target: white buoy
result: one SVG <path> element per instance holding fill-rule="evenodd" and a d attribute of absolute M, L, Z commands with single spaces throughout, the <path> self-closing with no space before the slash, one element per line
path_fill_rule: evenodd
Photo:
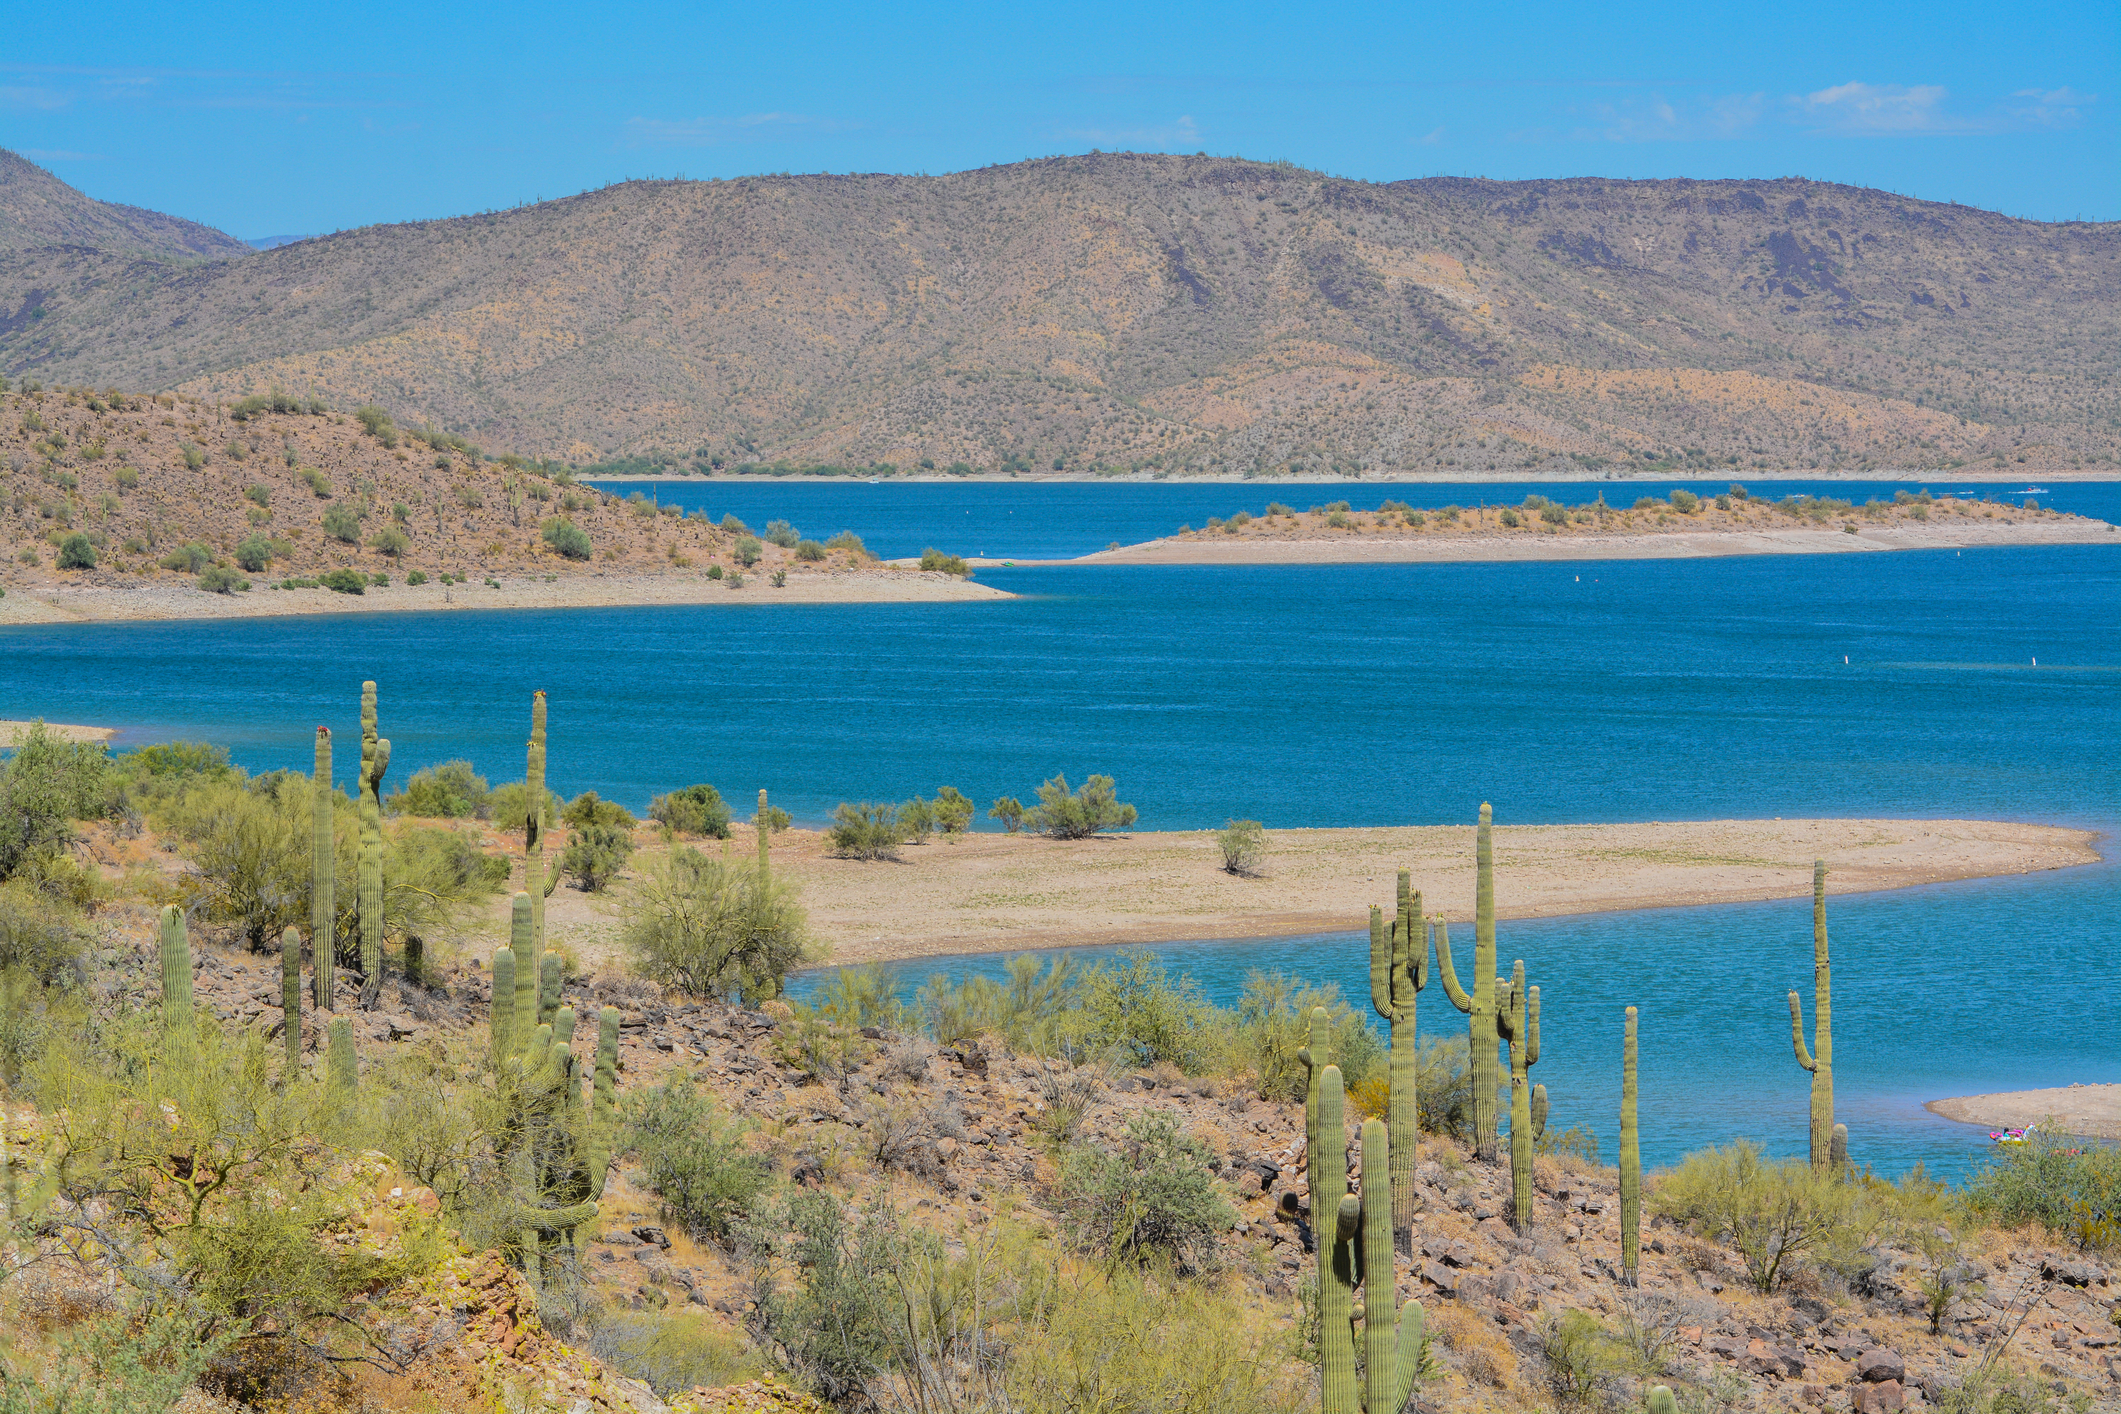
<path fill-rule="evenodd" d="M 1847 665 L 1849 661 L 1848 655 L 1844 655 L 1844 664 Z"/>

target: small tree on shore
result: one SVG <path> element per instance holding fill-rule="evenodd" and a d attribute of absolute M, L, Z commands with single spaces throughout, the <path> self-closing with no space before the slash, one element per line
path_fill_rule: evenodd
<path fill-rule="evenodd" d="M 1013 834 L 1020 832 L 1024 824 L 1025 809 L 1016 797 L 1005 796 L 997 799 L 990 808 L 989 817 L 1001 822 L 1006 832 Z"/>
<path fill-rule="evenodd" d="M 906 838 L 899 808 L 889 804 L 861 803 L 843 803 L 836 807 L 828 835 L 835 853 L 841 856 L 867 860 L 897 857 L 897 847 Z"/>
<path fill-rule="evenodd" d="M 1262 825 L 1259 821 L 1231 819 L 1216 836 L 1225 872 L 1242 877 L 1254 875 L 1265 852 L 1267 837 Z"/>
<path fill-rule="evenodd" d="M 1130 827 L 1137 821 L 1135 807 L 1116 801 L 1114 778 L 1093 773 L 1078 790 L 1070 792 L 1064 773 L 1046 781 L 1039 789 L 1040 804 L 1024 813 L 1023 822 L 1027 827 L 1057 839 L 1081 839 L 1109 829 Z"/>

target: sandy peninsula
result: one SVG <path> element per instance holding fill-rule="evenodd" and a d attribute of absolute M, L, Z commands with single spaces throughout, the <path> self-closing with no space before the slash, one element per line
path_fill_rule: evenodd
<path fill-rule="evenodd" d="M 798 883 L 813 926 L 842 964 L 971 952 L 1138 942 L 1285 936 L 1365 927 L 1368 906 L 1392 904 L 1398 868 L 1410 868 L 1428 909 L 1462 921 L 1474 910 L 1474 829 L 1454 826 L 1275 830 L 1257 878 L 1223 873 L 1213 832 L 1144 832 L 1073 842 L 986 833 L 902 848 L 899 861 L 862 862 L 832 857 L 822 833 L 792 829 L 774 838 L 775 868 Z M 1845 893 L 2069 867 L 2098 860 L 2094 835 L 2083 830 L 1990 821 L 1930 820 L 1748 820 L 1733 821 L 1498 827 L 1494 833 L 1498 914 L 1510 918 L 1809 896 L 1813 859 L 1827 859 L 1831 891 Z M 617 896 L 591 897 L 564 888 L 554 895 L 551 927 L 587 963 L 611 957 L 619 924 Z M 742 854 L 752 843 L 741 826 L 730 848 Z"/>
<path fill-rule="evenodd" d="M 740 589 L 696 572 L 578 573 L 569 576 L 499 575 L 499 589 L 481 583 L 374 586 L 358 597 L 322 588 L 279 590 L 263 583 L 246 593 L 220 594 L 200 590 L 187 580 L 158 579 L 124 584 L 82 582 L 13 589 L 0 602 L 0 623 L 71 622 L 265 617 L 309 614 L 688 605 L 740 607 L 764 605 L 881 603 L 947 603 L 1011 598 L 1002 590 L 949 575 L 877 567 L 791 576 L 785 587 L 775 588 L 766 576 L 747 577 Z"/>
<path fill-rule="evenodd" d="M 1951 1098 L 1928 1102 L 1926 1108 L 1948 1119 L 1995 1128 L 2025 1128 L 2051 1119 L 2070 1135 L 2121 1140 L 2121 1083 L 2076 1084 L 2072 1086 Z"/>
<path fill-rule="evenodd" d="M 44 723 L 48 735 L 63 742 L 82 743 L 109 742 L 116 736 L 117 728 L 87 725 L 56 723 Z M 22 720 L 0 720 L 0 748 L 13 748 L 35 723 Z"/>

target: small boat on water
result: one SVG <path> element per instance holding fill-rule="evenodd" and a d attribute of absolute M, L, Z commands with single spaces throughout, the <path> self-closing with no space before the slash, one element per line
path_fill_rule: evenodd
<path fill-rule="evenodd" d="M 2030 485 L 2020 491 L 2012 494 L 2026 495 L 2045 494 L 2050 494 L 2048 488 Z"/>

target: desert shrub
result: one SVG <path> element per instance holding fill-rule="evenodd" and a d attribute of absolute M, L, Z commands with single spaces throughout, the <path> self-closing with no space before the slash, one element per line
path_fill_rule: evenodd
<path fill-rule="evenodd" d="M 246 499 L 260 507 L 270 507 L 270 490 L 262 484 L 253 482 L 246 488 L 244 494 Z"/>
<path fill-rule="evenodd" d="M 390 813 L 419 817 L 459 819 L 479 817 L 486 813 L 490 794 L 486 779 L 478 774 L 471 762 L 459 759 L 447 761 L 417 771 L 408 780 L 404 790 L 385 798 L 384 805 Z"/>
<path fill-rule="evenodd" d="M 843 857 L 871 860 L 896 857 L 897 849 L 905 837 L 900 821 L 900 808 L 891 805 L 866 802 L 854 804 L 844 802 L 835 807 L 833 821 L 827 832 L 833 851 Z"/>
<path fill-rule="evenodd" d="M 1603 1408 L 1620 1372 L 1620 1359 L 1610 1335 L 1587 1313 L 1578 1309 L 1552 1313 L 1535 1329 L 1546 1388 L 1560 1411 Z"/>
<path fill-rule="evenodd" d="M 825 549 L 846 552 L 855 559 L 866 559 L 871 557 L 861 537 L 848 530 L 841 530 L 825 542 Z"/>
<path fill-rule="evenodd" d="M 1663 505 L 1656 498 L 1645 495 L 1637 498 L 1630 509 L 1637 511 L 1644 511 L 1660 509 Z"/>
<path fill-rule="evenodd" d="M 1016 834 L 1022 829 L 1026 812 L 1017 798 L 1005 796 L 996 799 L 990 809 L 988 817 L 1000 821 L 1007 833 Z"/>
<path fill-rule="evenodd" d="M 960 834 L 969 831 L 975 808 L 971 800 L 952 786 L 940 787 L 930 807 L 936 828 L 946 835 Z"/>
<path fill-rule="evenodd" d="M 1230 819 L 1216 837 L 1224 871 L 1237 876 L 1249 876 L 1255 874 L 1265 851 L 1267 840 L 1263 826 L 1259 821 Z"/>
<path fill-rule="evenodd" d="M 18 879 L 0 884 L 0 973 L 19 974 L 44 985 L 76 980 L 87 939 L 77 912 Z"/>
<path fill-rule="evenodd" d="M 899 807 L 897 817 L 901 838 L 908 842 L 924 844 L 935 829 L 935 817 L 933 809 L 929 802 L 915 795 Z"/>
<path fill-rule="evenodd" d="M 646 866 L 628 901 L 628 921 L 621 937 L 639 972 L 653 981 L 696 995 L 754 1003 L 780 994 L 786 973 L 806 960 L 810 947 L 808 925 L 788 883 L 770 875 L 762 878 L 752 865 L 724 863 L 687 846 L 678 846 Z"/>
<path fill-rule="evenodd" d="M 1199 1074 L 1220 1062 L 1227 1037 L 1216 1009 L 1202 997 L 1193 977 L 1172 977 L 1150 953 L 1129 949 L 1110 962 L 1093 965 L 1079 972 L 1076 991 L 1080 1000 L 1067 1019 L 1074 1040 L 1094 1054 L 1110 1055 L 1122 1064 L 1141 1067 L 1167 1061 L 1188 1074 Z"/>
<path fill-rule="evenodd" d="M 2007 1147 L 2004 1157 L 1980 1170 L 1967 1185 L 1966 1199 L 1972 1211 L 2001 1226 L 2016 1227 L 2037 1222 L 2087 1248 L 2121 1244 L 2121 1149 L 2088 1141 L 2074 1140 L 2037 1126 L 2028 1131 L 2024 1143 Z"/>
<path fill-rule="evenodd" d="M 1505 508 L 1500 513 L 1500 523 L 1506 527 L 1516 528 L 1522 525 L 1522 519 L 1515 509 Z"/>
<path fill-rule="evenodd" d="M 572 829 L 585 829 L 593 826 L 632 827 L 638 822 L 632 814 L 616 802 L 602 800 L 594 790 L 584 792 L 566 804 L 560 812 L 560 819 Z"/>
<path fill-rule="evenodd" d="M 368 584 L 367 576 L 355 570 L 343 567 L 328 571 L 318 576 L 316 581 L 318 585 L 339 593 L 358 595 L 364 594 Z"/>
<path fill-rule="evenodd" d="M 544 522 L 541 532 L 544 542 L 563 557 L 577 561 L 588 561 L 593 555 L 593 546 L 588 534 L 566 517 L 555 517 Z"/>
<path fill-rule="evenodd" d="M 227 748 L 207 743 L 182 741 L 143 746 L 111 759 L 114 776 L 127 786 L 164 785 L 194 777 L 225 778 L 233 772 Z"/>
<path fill-rule="evenodd" d="M 1064 775 L 1058 775 L 1042 784 L 1038 791 L 1040 804 L 1023 813 L 1024 826 L 1058 839 L 1082 839 L 1104 830 L 1129 827 L 1136 823 L 1137 813 L 1133 806 L 1117 802 L 1113 777 L 1092 774 L 1077 791 L 1071 793 Z"/>
<path fill-rule="evenodd" d="M 203 469 L 209 459 L 205 450 L 187 440 L 179 443 L 180 454 L 188 470 L 197 471 Z"/>
<path fill-rule="evenodd" d="M 827 559 L 827 552 L 824 546 L 815 540 L 804 539 L 797 542 L 794 548 L 796 559 L 806 562 L 818 562 Z"/>
<path fill-rule="evenodd" d="M 721 565 L 717 564 L 711 564 L 706 571 L 706 577 L 711 580 L 720 580 L 723 576 L 723 570 Z"/>
<path fill-rule="evenodd" d="M 92 569 L 96 567 L 97 559 L 95 547 L 86 534 L 78 530 L 65 536 L 59 546 L 56 563 L 58 569 Z"/>
<path fill-rule="evenodd" d="M 1568 514 L 1565 508 L 1555 503 L 1548 503 L 1540 511 L 1541 520 L 1545 523 L 1558 526 L 1568 523 Z"/>
<path fill-rule="evenodd" d="M 237 1336 L 228 1327 L 202 1338 L 193 1314 L 178 1306 L 143 1305 L 137 1312 L 96 1318 L 66 1332 L 47 1370 L 12 1377 L 0 1389 L 0 1409 L 9 1414 L 160 1414 L 176 1406 Z"/>
<path fill-rule="evenodd" d="M 745 535 L 750 533 L 748 525 L 732 513 L 726 513 L 717 526 L 724 532 L 735 535 Z"/>
<path fill-rule="evenodd" d="M 1695 1152 L 1659 1179 L 1654 1197 L 1657 1210 L 1701 1235 L 1730 1244 L 1739 1251 L 1753 1286 L 1769 1294 L 1783 1283 L 1808 1253 L 1827 1243 L 1852 1216 L 1852 1205 L 1860 1199 L 1860 1190 L 1795 1159 L 1767 1160 L 1757 1144 L 1739 1139 L 1728 1146 Z"/>
<path fill-rule="evenodd" d="M 881 963 L 839 967 L 817 993 L 818 1009 L 841 1024 L 857 1029 L 872 1028 L 900 1031 L 906 1026 L 905 1008 L 896 997 L 892 975 Z"/>
<path fill-rule="evenodd" d="M 641 1381 L 665 1398 L 703 1387 L 717 1388 L 754 1381 L 766 1373 L 764 1363 L 736 1334 L 701 1312 L 612 1312 L 597 1322 L 587 1341 L 588 1352 L 619 1372 Z"/>
<path fill-rule="evenodd" d="M 1683 489 L 1676 489 L 1669 495 L 1669 502 L 1672 508 L 1684 514 L 1693 514 L 1699 509 L 1700 501 L 1696 495 Z"/>
<path fill-rule="evenodd" d="M 1049 1053 L 1063 1048 L 1064 1033 L 1074 1021 L 1081 1001 L 1076 987 L 1080 975 L 1073 958 L 1056 955 L 1042 972 L 1038 956 L 1020 953 L 1005 960 L 1006 982 L 973 974 L 954 984 L 941 975 L 931 976 L 915 997 L 914 1008 L 939 1043 L 953 1044 L 987 1035 L 999 1036 L 1016 1050 Z"/>
<path fill-rule="evenodd" d="M 929 546 L 922 551 L 919 564 L 919 570 L 963 576 L 969 573 L 969 567 L 962 557 L 945 554 Z"/>
<path fill-rule="evenodd" d="M 114 782 L 107 753 L 102 743 L 71 743 L 59 739 L 39 721 L 17 739 L 12 755 L 0 764 L 0 880 L 7 879 L 34 862 L 64 850 L 74 839 L 72 821 L 104 817 L 112 809 Z"/>
<path fill-rule="evenodd" d="M 196 574 L 212 563 L 214 557 L 211 549 L 202 543 L 194 541 L 168 551 L 158 562 L 162 568 L 180 572 Z"/>
<path fill-rule="evenodd" d="M 1301 1103 L 1307 1091 L 1308 1070 L 1297 1055 L 1308 1043 L 1312 1009 L 1324 1006 L 1333 1022 L 1335 1058 L 1351 1093 L 1383 1073 L 1383 1045 L 1361 1016 L 1341 996 L 1335 983 L 1313 987 L 1281 973 L 1253 971 L 1249 973 L 1236 1010 L 1237 1058 L 1250 1066 L 1261 1099 Z"/>
<path fill-rule="evenodd" d="M 429 578 L 425 572 L 417 569 L 410 572 L 407 576 L 407 584 L 415 587 L 426 584 Z"/>
<path fill-rule="evenodd" d="M 623 868 L 635 847 L 630 831 L 618 825 L 592 824 L 574 829 L 559 859 L 559 869 L 574 880 L 577 888 L 585 892 L 599 892 L 606 888 Z"/>
<path fill-rule="evenodd" d="M 793 1289 L 785 1289 L 769 1270 L 753 1282 L 759 1296 L 754 1327 L 797 1375 L 829 1401 L 853 1403 L 893 1360 L 893 1327 L 899 1305 L 893 1274 L 903 1261 L 905 1244 L 888 1210 L 874 1209 L 852 1222 L 834 1197 L 824 1193 L 798 1193 L 789 1201 L 784 1228 L 796 1238 L 788 1259 L 794 1275 Z"/>
<path fill-rule="evenodd" d="M 379 406 L 368 404 L 355 409 L 354 416 L 368 435 L 375 438 L 387 448 L 396 447 L 398 439 L 398 433 L 391 415 Z"/>
<path fill-rule="evenodd" d="M 1328 512 L 1326 516 L 1326 524 L 1331 528 L 1339 529 L 1348 527 L 1351 523 L 1349 515 L 1343 510 L 1334 510 Z"/>
<path fill-rule="evenodd" d="M 526 834 L 531 810 L 528 781 L 513 781 L 493 788 L 487 798 L 488 815 L 497 829 L 519 834 Z M 548 788 L 543 805 L 544 817 L 548 822 L 558 819 L 564 806 L 560 797 Z"/>
<path fill-rule="evenodd" d="M 738 538 L 733 548 L 733 555 L 743 567 L 748 568 L 755 564 L 762 554 L 762 546 L 758 539 L 747 534 Z"/>
<path fill-rule="evenodd" d="M 348 545 L 358 544 L 361 537 L 360 515 L 356 508 L 345 502 L 334 502 L 324 513 L 321 522 L 325 535 Z"/>
<path fill-rule="evenodd" d="M 783 548 L 797 548 L 800 542 L 800 535 L 789 522 L 783 519 L 769 520 L 764 534 L 767 541 Z"/>
<path fill-rule="evenodd" d="M 369 540 L 370 547 L 394 559 L 400 558 L 411 545 L 410 537 L 396 525 L 386 525 Z"/>
<path fill-rule="evenodd" d="M 137 468 L 127 465 L 120 465 L 113 470 L 113 480 L 122 492 L 138 488 L 140 476 Z"/>
<path fill-rule="evenodd" d="M 199 573 L 196 583 L 202 591 L 225 594 L 248 591 L 251 586 L 249 581 L 228 566 L 210 565 Z"/>
<path fill-rule="evenodd" d="M 253 531 L 238 543 L 234 555 L 236 562 L 242 569 L 251 573 L 260 573 L 269 568 L 274 557 L 272 540 L 261 532 Z"/>
<path fill-rule="evenodd" d="M 730 836 L 731 812 L 715 787 L 707 783 L 700 783 L 654 798 L 650 805 L 649 817 L 679 833 L 726 839 Z"/>
<path fill-rule="evenodd" d="M 654 1089 L 630 1094 L 622 1107 L 621 1148 L 633 1154 L 649 1187 L 659 1197 L 664 1215 L 698 1239 L 728 1243 L 735 1223 L 748 1215 L 771 1181 L 769 1161 L 746 1148 L 746 1126 L 732 1119 L 714 1099 L 683 1078 L 672 1078 Z"/>
<path fill-rule="evenodd" d="M 1175 1114 L 1152 1109 L 1131 1116 L 1119 1145 L 1111 1151 L 1089 1144 L 1071 1151 L 1063 1158 L 1058 1195 L 1080 1244 L 1114 1258 L 1139 1261 L 1164 1256 L 1184 1269 L 1203 1270 L 1215 1262 L 1218 1234 L 1229 1230 L 1235 1214 L 1214 1186 L 1204 1145 L 1182 1133 Z"/>

